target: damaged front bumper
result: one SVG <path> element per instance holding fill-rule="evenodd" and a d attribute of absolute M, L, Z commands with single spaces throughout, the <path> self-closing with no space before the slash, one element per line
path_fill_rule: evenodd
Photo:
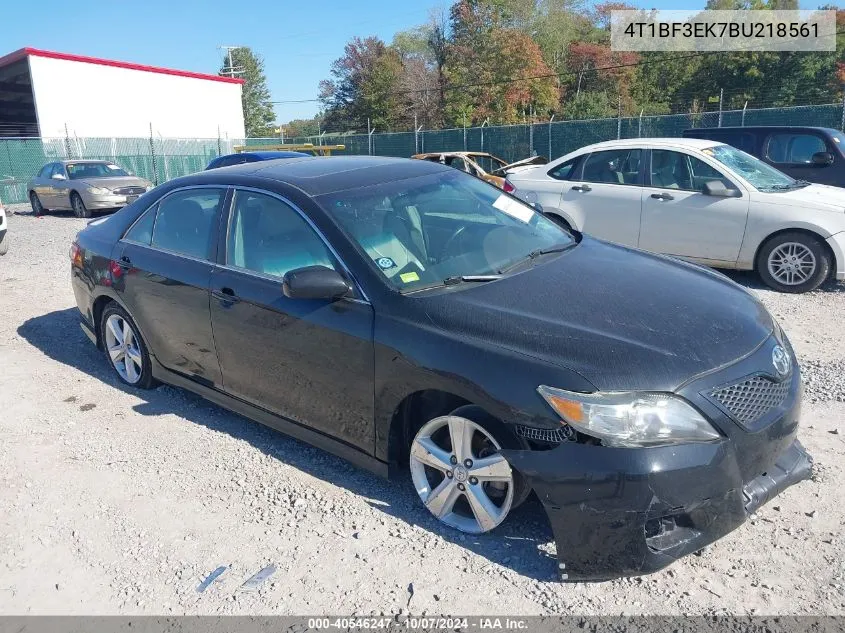
<path fill-rule="evenodd" d="M 724 536 L 745 522 L 749 515 L 786 488 L 811 476 L 811 459 L 796 438 L 801 400 L 800 375 L 796 369 L 790 378 L 789 393 L 784 402 L 752 428 L 744 428 L 703 396 L 721 379 L 711 376 L 680 391 L 725 433 L 723 440 L 713 443 L 685 444 L 651 448 L 617 448 L 567 441 L 549 450 L 502 450 L 502 455 L 526 478 L 544 506 L 554 534 L 561 577 L 569 581 L 597 581 L 654 572 Z M 745 363 L 735 369 L 742 378 L 752 374 Z"/>

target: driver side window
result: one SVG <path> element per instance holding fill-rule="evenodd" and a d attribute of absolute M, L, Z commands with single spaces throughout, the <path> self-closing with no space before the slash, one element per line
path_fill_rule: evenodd
<path fill-rule="evenodd" d="M 330 251 L 307 221 L 294 209 L 280 199 L 265 194 L 238 190 L 235 196 L 227 240 L 226 265 L 280 278 L 291 270 L 309 266 L 324 266 L 336 270 Z"/>

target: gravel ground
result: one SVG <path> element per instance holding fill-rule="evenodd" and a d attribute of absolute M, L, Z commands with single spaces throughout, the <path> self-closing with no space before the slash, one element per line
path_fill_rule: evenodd
<path fill-rule="evenodd" d="M 409 482 L 389 483 L 318 450 L 274 432 L 168 385 L 146 392 L 120 386 L 107 363 L 80 332 L 68 276 L 68 245 L 85 222 L 66 215 L 38 219 L 24 212 L 9 215 L 11 250 L 0 262 L 0 358 L 3 400 L 0 432 L 0 614 L 82 614 L 243 614 L 396 613 L 433 614 L 845 614 L 845 427 L 845 287 L 835 284 L 805 296 L 780 295 L 761 288 L 752 274 L 733 277 L 758 293 L 786 330 L 798 352 L 808 385 L 801 437 L 817 462 L 815 478 L 792 488 L 759 511 L 756 518 L 711 547 L 654 575 L 597 584 L 563 584 L 555 581 L 554 545 L 541 507 L 531 500 L 491 535 L 470 538 L 441 527 L 422 508 Z M 238 590 L 244 579 L 272 562 L 278 569 L 256 593 Z M 221 564 L 230 567 L 204 594 L 196 593 L 197 583 Z"/>

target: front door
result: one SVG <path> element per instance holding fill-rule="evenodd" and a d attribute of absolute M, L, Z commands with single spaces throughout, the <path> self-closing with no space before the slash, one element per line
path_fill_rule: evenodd
<path fill-rule="evenodd" d="M 374 354 L 372 337 L 373 307 L 360 297 L 331 300 L 290 299 L 282 294 L 283 275 L 290 270 L 316 264 L 342 270 L 340 264 L 308 221 L 288 203 L 275 195 L 236 189 L 229 222 L 225 252 L 212 276 L 211 319 L 226 392 L 302 425 L 306 425 L 371 453 L 373 449 Z"/>
<path fill-rule="evenodd" d="M 640 168 L 642 149 L 624 148 L 591 153 L 584 163 L 582 173 L 574 175 L 571 181 L 565 181 L 560 200 L 560 208 L 568 213 L 575 223 L 576 229 L 602 239 L 636 248 L 640 227 L 641 201 L 642 192 Z"/>
<path fill-rule="evenodd" d="M 222 387 L 221 375 L 215 352 L 209 310 L 209 288 L 220 212 L 225 204 L 227 190 L 223 188 L 194 187 L 175 191 L 166 196 L 139 218 L 118 244 L 114 258 L 122 270 L 115 287 L 141 331 L 152 353 L 163 366 L 211 387 Z"/>
<path fill-rule="evenodd" d="M 678 151 L 653 149 L 650 153 L 651 157 L 648 183 L 643 191 L 642 219 L 639 247 L 650 251 L 683 257 L 705 263 L 736 263 L 744 235 L 749 205 L 749 195 L 717 169 L 692 155 Z M 743 196 L 734 198 L 709 196 L 702 193 L 704 182 L 719 180 L 728 188 L 742 191 Z"/>
<path fill-rule="evenodd" d="M 845 186 L 845 178 L 843 178 L 843 160 L 839 149 L 830 145 L 821 134 L 810 132 L 777 132 L 769 135 L 764 144 L 764 159 L 781 171 L 794 178 L 822 184 L 837 186 Z M 830 152 L 835 160 L 827 165 L 816 165 L 812 159 L 813 155 L 822 152 Z"/>

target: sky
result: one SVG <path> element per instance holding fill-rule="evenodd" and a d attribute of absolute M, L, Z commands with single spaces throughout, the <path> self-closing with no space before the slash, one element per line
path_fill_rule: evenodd
<path fill-rule="evenodd" d="M 432 10 L 448 10 L 448 2 L 443 0 L 247 0 L 243 2 L 212 0 L 146 0 L 142 2 L 123 0 L 90 0 L 80 3 L 52 0 L 38 2 L 38 11 L 44 18 L 33 24 L 32 3 L 17 0 L 7 0 L 0 12 L 0 56 L 23 47 L 29 47 L 212 74 L 218 73 L 223 56 L 220 46 L 248 46 L 264 57 L 266 74 L 273 102 L 316 99 L 319 81 L 329 77 L 330 63 L 342 55 L 345 43 L 352 37 L 375 35 L 390 43 L 394 33 L 426 22 Z M 317 114 L 318 103 L 275 104 L 278 123 Z M 651 0 L 631 3 L 645 8 L 668 9 L 696 9 L 704 7 L 704 0 Z M 119 100 L 119 87 L 103 87 L 104 98 Z M 84 98 L 91 98 L 97 89 L 85 86 Z M 801 1 L 802 8 L 812 8 L 808 2 Z"/>

